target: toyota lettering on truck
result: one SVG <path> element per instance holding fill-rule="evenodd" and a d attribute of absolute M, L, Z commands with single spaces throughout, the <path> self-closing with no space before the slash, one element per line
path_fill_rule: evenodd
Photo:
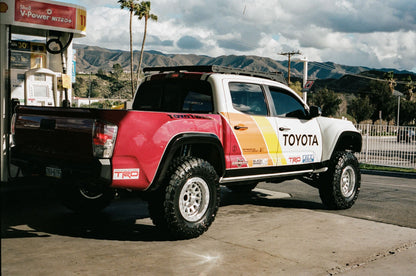
<path fill-rule="evenodd" d="M 65 188 L 61 196 L 65 205 L 76 212 L 100 211 L 112 201 L 116 189 L 136 190 L 146 195 L 150 216 L 154 224 L 177 239 L 195 238 L 207 231 L 215 219 L 220 203 L 220 184 L 235 192 L 250 192 L 260 182 L 278 183 L 288 179 L 299 179 L 317 189 L 324 205 L 331 209 L 348 209 L 356 202 L 360 189 L 361 177 L 357 159 L 353 153 L 361 151 L 361 136 L 350 121 L 322 117 L 317 107 L 309 107 L 294 91 L 289 88 L 281 75 L 274 73 L 261 73 L 211 65 L 144 68 L 146 77 L 137 90 L 131 110 L 111 110 L 20 106 L 16 110 L 14 122 L 14 144 L 11 161 L 27 173 L 42 174 L 52 178 Z M 76 142 L 80 147 L 69 149 L 53 141 L 59 141 L 64 144 Z"/>

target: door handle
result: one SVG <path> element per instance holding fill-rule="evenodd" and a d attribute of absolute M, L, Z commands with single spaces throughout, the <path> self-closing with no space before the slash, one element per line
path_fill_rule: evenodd
<path fill-rule="evenodd" d="M 287 127 L 279 127 L 279 131 L 287 131 L 291 129 Z"/>
<path fill-rule="evenodd" d="M 248 129 L 248 127 L 239 125 L 234 126 L 234 129 L 237 130 L 244 130 Z"/>

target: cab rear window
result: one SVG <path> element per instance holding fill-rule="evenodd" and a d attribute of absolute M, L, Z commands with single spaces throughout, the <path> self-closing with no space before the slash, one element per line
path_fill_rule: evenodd
<path fill-rule="evenodd" d="M 209 113 L 213 112 L 212 88 L 208 82 L 200 80 L 178 79 L 160 79 L 145 82 L 140 86 L 137 92 L 133 106 L 134 111 L 135 110 L 169 112 L 203 113 Z"/>

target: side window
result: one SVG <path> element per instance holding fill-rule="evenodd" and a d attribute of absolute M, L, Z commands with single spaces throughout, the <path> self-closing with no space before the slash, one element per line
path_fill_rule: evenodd
<path fill-rule="evenodd" d="M 230 83 L 229 86 L 232 99 L 233 107 L 238 110 L 244 113 L 254 115 L 259 115 L 266 116 L 268 113 L 267 105 L 265 99 L 263 91 L 260 85 L 255 84 L 239 83 Z"/>
<path fill-rule="evenodd" d="M 269 87 L 270 92 L 273 100 L 277 115 L 284 117 L 292 117 L 302 119 L 307 119 L 307 112 L 305 109 L 303 104 L 296 98 L 288 92 L 280 88 L 273 87 Z"/>

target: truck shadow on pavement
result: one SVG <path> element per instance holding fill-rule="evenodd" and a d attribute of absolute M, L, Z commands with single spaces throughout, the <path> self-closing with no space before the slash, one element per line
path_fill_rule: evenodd
<path fill-rule="evenodd" d="M 317 202 L 298 199 L 291 196 L 287 194 L 283 194 L 271 191 L 260 189 L 254 189 L 253 191 L 244 193 L 232 192 L 225 187 L 221 189 L 221 206 L 237 205 L 241 205 L 248 204 L 269 207 L 290 208 L 299 209 L 322 210 L 326 210 L 322 203 Z"/>
<path fill-rule="evenodd" d="M 101 212 L 93 215 L 86 215 L 76 214 L 68 210 L 60 204 L 55 195 L 47 189 L 25 193 L 1 192 L 2 207 L 1 212 L 1 239 L 26 238 L 48 238 L 54 235 L 92 239 L 127 241 L 167 241 L 172 240 L 170 236 L 160 230 L 151 223 L 147 209 L 147 203 L 137 197 L 131 197 L 118 199 Z M 221 188 L 221 207 L 236 205 L 252 205 L 281 208 L 300 208 L 318 210 L 323 208 L 322 204 L 290 198 L 272 198 L 266 193 L 255 190 L 249 193 L 234 193 L 225 188 Z"/>
<path fill-rule="evenodd" d="M 126 241 L 168 241 L 170 237 L 151 224 L 147 210 L 147 204 L 137 198 L 133 198 L 117 200 L 111 205 L 99 213 L 91 214 L 77 214 L 63 207 L 57 199 L 53 197 L 48 197 L 45 201 L 33 199 L 33 198 L 24 204 L 19 204 L 15 201 L 11 203 L 10 198 L 7 200 L 9 204 L 2 202 L 1 239 L 26 238 L 32 238 L 34 237 L 45 238 L 51 237 L 55 235 L 91 239 L 113 240 Z"/>

